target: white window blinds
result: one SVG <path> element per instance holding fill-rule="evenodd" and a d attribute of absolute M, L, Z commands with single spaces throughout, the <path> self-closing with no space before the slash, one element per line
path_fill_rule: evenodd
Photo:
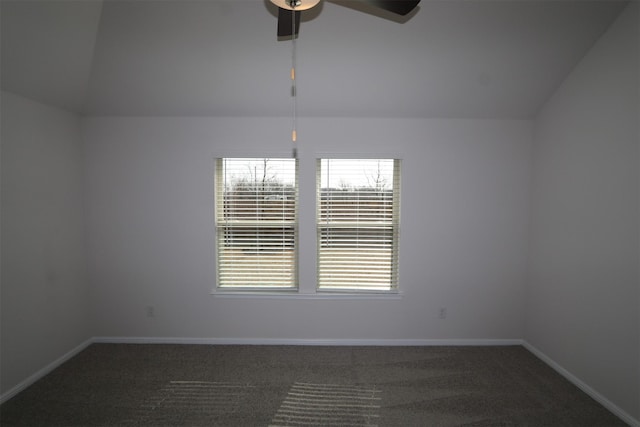
<path fill-rule="evenodd" d="M 317 231 L 318 253 L 318 291 L 393 291 L 397 289 L 398 275 L 398 259 L 400 160 L 390 159 L 318 159 L 317 164 Z"/>
<path fill-rule="evenodd" d="M 225 158 L 216 160 L 216 201 L 215 206 L 217 245 L 217 285 L 219 289 L 247 289 L 254 290 L 293 289 L 297 288 L 297 163 L 295 159 L 256 158 L 252 159 Z"/>

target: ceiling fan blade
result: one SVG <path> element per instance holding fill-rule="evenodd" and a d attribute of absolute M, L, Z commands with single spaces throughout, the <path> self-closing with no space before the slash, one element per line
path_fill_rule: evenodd
<path fill-rule="evenodd" d="M 278 18 L 278 22 L 277 37 L 290 37 L 295 34 L 296 37 L 299 31 L 301 12 L 279 8 Z M 295 19 L 295 29 L 293 28 L 294 24 L 293 19 Z"/>
<path fill-rule="evenodd" d="M 414 9 L 420 2 L 420 0 L 361 0 L 364 2 L 372 5 L 379 8 L 402 16 L 406 15 Z"/>

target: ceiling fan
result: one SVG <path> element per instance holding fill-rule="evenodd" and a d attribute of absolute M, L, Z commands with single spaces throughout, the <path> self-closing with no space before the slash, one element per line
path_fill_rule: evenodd
<path fill-rule="evenodd" d="M 278 37 L 297 36 L 299 29 L 301 12 L 312 8 L 318 4 L 321 0 L 269 0 L 279 8 L 278 19 L 278 29 L 277 33 Z M 390 12 L 402 16 L 406 15 L 410 12 L 419 4 L 420 0 L 359 0 L 359 1 Z"/>

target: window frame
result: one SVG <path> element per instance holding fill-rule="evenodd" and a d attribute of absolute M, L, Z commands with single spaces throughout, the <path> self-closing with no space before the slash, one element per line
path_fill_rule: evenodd
<path fill-rule="evenodd" d="M 297 294 L 299 290 L 299 273 L 298 269 L 299 259 L 299 165 L 298 159 L 276 154 L 263 156 L 247 155 L 215 156 L 214 161 L 214 208 L 213 212 L 214 220 L 215 264 L 215 283 L 212 291 L 213 295 L 232 295 Z M 262 160 L 287 161 L 294 162 L 293 176 L 294 180 L 294 218 L 290 221 L 268 221 L 252 220 L 231 222 L 223 220 L 225 205 L 225 169 L 223 165 L 226 160 L 236 161 L 251 160 L 255 161 Z M 222 262 L 221 241 L 227 238 L 225 233 L 234 228 L 245 228 L 258 225 L 261 221 L 270 224 L 267 228 L 272 228 L 274 223 L 281 222 L 282 228 L 291 228 L 293 243 L 291 282 L 291 286 L 239 286 L 223 285 L 221 278 Z M 285 224 L 290 224 L 290 226 L 284 227 Z"/>
<path fill-rule="evenodd" d="M 319 294 L 340 294 L 361 295 L 365 296 L 378 294 L 383 295 L 395 295 L 400 294 L 399 281 L 399 268 L 400 226 L 401 165 L 402 161 L 400 157 L 384 155 L 378 156 L 330 156 L 326 155 L 316 158 L 316 255 L 316 284 L 315 291 Z M 375 161 L 393 161 L 392 172 L 391 196 L 392 204 L 391 222 L 383 223 L 377 227 L 370 224 L 366 227 L 358 227 L 358 229 L 372 229 L 386 230 L 390 229 L 391 245 L 389 283 L 388 287 L 384 286 L 373 286 L 331 287 L 322 285 L 321 261 L 322 255 L 322 231 L 332 229 L 328 222 L 322 222 L 322 161 L 358 161 L 360 160 Z M 338 224 L 332 228 L 339 228 Z"/>

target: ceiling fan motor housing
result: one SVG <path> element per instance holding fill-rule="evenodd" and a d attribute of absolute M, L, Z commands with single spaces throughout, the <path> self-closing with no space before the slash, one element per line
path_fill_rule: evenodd
<path fill-rule="evenodd" d="M 310 9 L 317 5 L 321 0 L 269 0 L 274 4 L 280 8 L 290 10 L 302 11 Z"/>

